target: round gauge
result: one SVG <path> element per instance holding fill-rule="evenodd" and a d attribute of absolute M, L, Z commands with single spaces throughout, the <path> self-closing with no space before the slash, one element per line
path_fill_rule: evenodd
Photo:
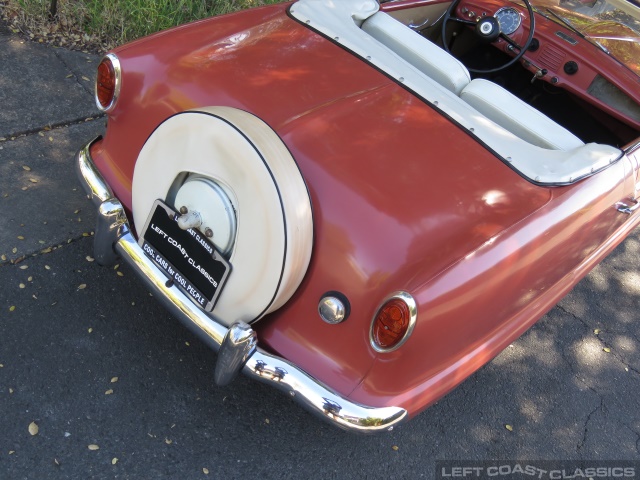
<path fill-rule="evenodd" d="M 509 7 L 505 7 L 497 11 L 494 16 L 499 23 L 501 32 L 507 35 L 511 35 L 517 30 L 521 23 L 521 17 L 519 13 L 516 9 Z"/>

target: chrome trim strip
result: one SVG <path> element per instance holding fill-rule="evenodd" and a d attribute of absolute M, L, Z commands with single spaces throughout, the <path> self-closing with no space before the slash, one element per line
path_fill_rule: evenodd
<path fill-rule="evenodd" d="M 79 178 L 88 196 L 98 209 L 99 226 L 96 230 L 94 247 L 97 257 L 106 261 L 114 259 L 116 253 L 131 266 L 145 284 L 167 309 L 203 340 L 211 348 L 229 361 L 225 361 L 217 368 L 216 377 L 226 382 L 232 378 L 234 372 L 241 368 L 244 374 L 287 393 L 303 407 L 332 424 L 346 430 L 363 433 L 372 433 L 391 430 L 408 419 L 408 411 L 399 407 L 373 407 L 361 405 L 342 396 L 292 363 L 255 347 L 255 332 L 247 325 L 234 324 L 231 329 L 238 327 L 242 332 L 233 332 L 241 344 L 237 352 L 227 350 L 234 341 L 225 340 L 230 330 L 218 323 L 213 315 L 205 312 L 180 291 L 144 253 L 132 233 L 122 205 L 113 195 L 110 189 L 96 168 L 90 154 L 90 148 L 96 138 L 76 155 L 76 167 Z M 244 365 L 237 360 L 241 357 Z"/>
<path fill-rule="evenodd" d="M 108 112 L 112 110 L 117 102 L 120 92 L 121 88 L 122 76 L 122 71 L 120 62 L 117 56 L 112 53 L 108 53 L 103 57 L 98 65 L 105 59 L 109 59 L 113 66 L 115 75 L 115 79 L 114 94 L 112 99 L 110 103 L 106 108 L 102 106 L 98 99 L 97 90 L 97 78 L 94 87 L 94 99 L 97 107 L 100 111 L 104 112 Z"/>
<path fill-rule="evenodd" d="M 639 139 L 630 144 L 624 149 L 624 153 L 628 155 L 632 153 L 639 148 L 640 148 L 640 139 Z"/>
<path fill-rule="evenodd" d="M 403 345 L 410 336 L 415 326 L 417 318 L 417 304 L 414 298 L 408 293 L 404 291 L 396 291 L 387 296 L 378 306 L 372 319 L 369 334 L 370 345 L 377 353 L 386 353 L 395 351 Z M 376 344 L 374 340 L 373 333 L 374 325 L 379 312 L 386 303 L 393 299 L 399 299 L 403 301 L 409 309 L 410 316 L 409 323 L 407 330 L 399 343 L 390 348 L 383 348 Z"/>

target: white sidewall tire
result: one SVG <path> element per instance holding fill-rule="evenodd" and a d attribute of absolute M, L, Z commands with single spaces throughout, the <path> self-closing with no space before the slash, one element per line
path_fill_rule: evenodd
<path fill-rule="evenodd" d="M 311 203 L 306 185 L 295 161 L 282 141 L 268 125 L 252 114 L 229 107 L 208 107 L 177 114 L 163 122 L 149 137 L 139 155 L 135 166 L 132 189 L 132 206 L 134 223 L 137 229 L 143 228 L 155 199 L 165 200 L 176 177 L 185 172 L 203 175 L 217 182 L 230 192 L 237 213 L 237 234 L 230 258 L 232 271 L 212 313 L 220 321 L 228 325 L 238 320 L 252 322 L 282 306 L 293 294 L 302 280 L 309 264 L 313 241 L 313 224 Z"/>

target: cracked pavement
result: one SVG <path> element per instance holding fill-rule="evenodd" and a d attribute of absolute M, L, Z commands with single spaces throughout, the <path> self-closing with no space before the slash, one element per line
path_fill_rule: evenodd
<path fill-rule="evenodd" d="M 215 356 L 150 297 L 127 267 L 101 268 L 91 261 L 95 216 L 76 179 L 72 160 L 78 149 L 103 130 L 104 120 L 95 109 L 91 88 L 98 57 L 22 41 L 0 24 L 0 195 L 3 217 L 0 233 L 0 387 L 0 478 L 206 478 L 205 467 L 213 478 L 325 478 L 433 478 L 435 459 L 529 459 L 640 460 L 640 231 L 636 231 L 535 326 L 445 398 L 394 433 L 372 437 L 352 436 L 318 421 L 279 392 L 241 377 L 223 389 L 212 384 Z M 32 421 L 38 425 L 38 435 L 28 433 Z"/>

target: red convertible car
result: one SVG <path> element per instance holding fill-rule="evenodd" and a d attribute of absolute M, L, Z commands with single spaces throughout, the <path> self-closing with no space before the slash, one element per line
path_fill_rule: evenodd
<path fill-rule="evenodd" d="M 389 431 L 439 399 L 519 337 L 632 231 L 640 221 L 640 7 L 626 0 L 395 0 L 301 0 L 195 22 L 117 48 L 106 55 L 98 67 L 95 101 L 108 118 L 105 136 L 89 143 L 76 155 L 79 177 L 99 213 L 94 245 L 96 260 L 107 266 L 121 256 L 166 307 L 219 353 L 213 379 L 222 386 L 240 372 L 282 390 L 305 407 L 342 429 L 364 432 Z"/>

